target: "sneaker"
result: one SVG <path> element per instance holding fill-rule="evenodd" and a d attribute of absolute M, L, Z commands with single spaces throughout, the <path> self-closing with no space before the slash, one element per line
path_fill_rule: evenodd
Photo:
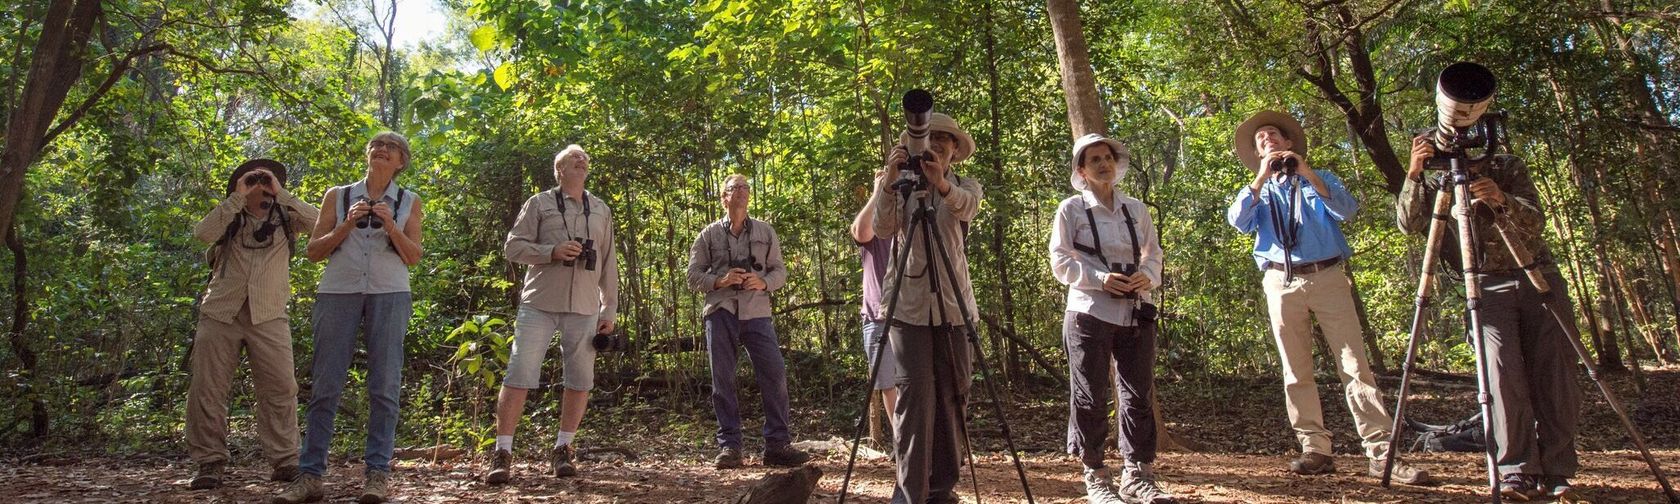
<path fill-rule="evenodd" d="M 189 488 L 195 490 L 201 490 L 217 488 L 221 485 L 224 472 L 225 463 L 219 462 L 213 462 L 201 463 L 197 465 L 195 473 L 189 484 Z"/>
<path fill-rule="evenodd" d="M 1434 481 L 1427 471 L 1408 465 L 1401 460 L 1396 459 L 1390 473 L 1391 479 L 1400 483 L 1410 485 L 1431 485 Z M 1385 459 L 1374 459 L 1369 461 L 1368 468 L 1368 475 L 1378 478 L 1382 477 L 1385 463 Z"/>
<path fill-rule="evenodd" d="M 567 444 L 553 449 L 551 453 L 551 458 L 552 472 L 555 477 L 571 477 L 577 475 L 577 470 L 573 462 L 576 454 L 575 450 L 571 444 Z"/>
<path fill-rule="evenodd" d="M 279 466 L 272 469 L 270 477 L 270 481 L 279 482 L 289 482 L 295 479 L 300 473 L 298 465 L 294 463 Z"/>
<path fill-rule="evenodd" d="M 306 473 L 302 473 L 292 480 L 290 484 L 279 494 L 269 497 L 266 502 L 270 504 L 297 504 L 320 501 L 324 495 L 320 476 Z"/>
<path fill-rule="evenodd" d="M 789 445 L 784 445 L 774 448 L 767 448 L 763 453 L 763 464 L 767 466 L 790 467 L 796 467 L 801 465 L 810 460 L 810 455 Z"/>
<path fill-rule="evenodd" d="M 742 467 L 743 463 L 743 457 L 740 449 L 736 448 L 726 448 L 721 448 L 714 460 L 714 467 L 717 469 L 730 469 Z"/>
<path fill-rule="evenodd" d="M 388 501 L 390 478 L 389 472 L 376 470 L 366 473 L 363 490 L 358 500 L 359 504 L 378 504 Z"/>
<path fill-rule="evenodd" d="M 490 469 L 485 478 L 486 483 L 494 485 L 505 484 L 511 479 L 511 467 L 512 455 L 509 450 L 501 449 L 496 449 L 492 455 Z"/>
<path fill-rule="evenodd" d="M 1152 464 L 1144 463 L 1137 464 L 1127 463 L 1122 472 L 1122 480 L 1119 486 L 1119 495 L 1126 502 L 1136 504 L 1178 504 L 1177 499 L 1173 496 L 1160 488 L 1155 481 L 1152 468 Z"/>
<path fill-rule="evenodd" d="M 1501 494 L 1504 498 L 1521 502 L 1525 502 L 1541 495 L 1541 490 L 1537 486 L 1535 477 L 1529 475 L 1513 473 L 1504 475 L 1499 486 Z"/>
<path fill-rule="evenodd" d="M 1547 496 L 1560 499 L 1574 495 L 1572 486 L 1567 478 L 1562 476 L 1552 476 L 1549 475 L 1540 477 L 1537 490 L 1541 491 Z"/>
<path fill-rule="evenodd" d="M 1113 481 L 1113 469 L 1105 467 L 1096 469 L 1084 468 L 1083 475 L 1087 497 L 1087 502 L 1091 504 L 1124 504 L 1116 490 Z"/>
<path fill-rule="evenodd" d="M 1297 474 L 1304 475 L 1309 475 L 1328 474 L 1334 472 L 1334 463 L 1333 458 L 1327 455 L 1309 452 L 1305 452 L 1296 459 L 1289 463 L 1289 470 Z"/>

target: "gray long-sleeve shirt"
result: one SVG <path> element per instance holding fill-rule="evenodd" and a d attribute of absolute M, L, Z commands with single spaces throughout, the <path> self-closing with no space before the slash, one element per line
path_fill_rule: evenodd
<path fill-rule="evenodd" d="M 769 224 L 748 217 L 739 236 L 730 232 L 730 220 L 726 217 L 708 225 L 699 234 L 690 249 L 687 279 L 690 289 L 706 294 L 704 314 L 709 315 L 720 308 L 734 313 L 740 320 L 770 317 L 772 313 L 770 293 L 785 285 L 787 276 L 778 236 Z M 754 259 L 761 269 L 749 269 L 762 278 L 766 286 L 764 290 L 737 290 L 732 287 L 715 288 L 716 281 L 729 272 L 731 261 Z"/>
<path fill-rule="evenodd" d="M 521 294 L 522 303 L 544 311 L 560 313 L 599 314 L 601 320 L 614 320 L 618 311 L 619 277 L 611 210 L 601 199 L 585 190 L 588 212 L 584 210 L 584 203 L 557 190 L 539 192 L 526 201 L 505 241 L 504 252 L 508 259 L 516 263 L 528 265 Z M 557 245 L 574 239 L 592 240 L 597 259 L 595 270 L 588 269 L 580 256 L 571 267 L 551 257 Z M 563 212 L 555 197 L 560 193 L 566 204 Z"/>
<path fill-rule="evenodd" d="M 906 259 L 903 287 L 896 286 L 899 276 L 895 265 L 889 263 L 883 293 L 889 300 L 895 288 L 902 288 L 893 319 L 901 323 L 920 326 L 932 326 L 947 323 L 958 326 L 966 324 L 963 315 L 958 311 L 957 296 L 961 295 L 969 311 L 969 316 L 977 319 L 978 314 L 969 273 L 965 247 L 965 223 L 972 221 L 977 214 L 983 192 L 977 181 L 947 173 L 945 178 L 952 186 L 949 193 L 943 196 L 933 189 L 927 191 L 933 215 L 932 220 L 950 260 L 950 267 L 955 271 L 956 283 L 954 287 L 943 263 L 938 264 L 938 282 L 944 314 L 942 319 L 928 277 L 930 264 L 940 261 L 938 254 L 939 245 L 933 246 L 934 254 L 931 258 L 927 252 L 927 235 L 918 229 L 907 228 L 904 221 L 907 211 L 914 211 L 918 205 L 915 195 L 909 201 L 911 208 L 905 209 L 906 200 L 889 187 L 880 188 L 884 193 L 875 198 L 874 228 L 877 236 L 892 236 L 900 247 L 909 246 L 911 251 Z"/>

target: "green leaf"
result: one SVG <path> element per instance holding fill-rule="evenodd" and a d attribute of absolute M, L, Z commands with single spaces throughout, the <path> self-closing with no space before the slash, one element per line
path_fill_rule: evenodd
<path fill-rule="evenodd" d="M 511 88 L 512 84 L 517 78 L 513 73 L 513 66 L 511 62 L 505 62 L 497 67 L 493 74 L 494 81 L 500 89 L 507 90 Z"/>
<path fill-rule="evenodd" d="M 490 24 L 486 24 L 470 32 L 469 39 L 473 46 L 482 52 L 487 52 L 494 48 L 498 41 L 499 34 L 494 25 Z"/>

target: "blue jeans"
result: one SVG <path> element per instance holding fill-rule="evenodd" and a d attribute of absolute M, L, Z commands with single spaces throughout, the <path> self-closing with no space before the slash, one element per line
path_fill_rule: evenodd
<path fill-rule="evenodd" d="M 358 329 L 363 333 L 368 354 L 366 379 L 370 404 L 363 460 L 366 471 L 389 471 L 394 448 L 403 361 L 403 341 L 412 311 L 411 292 L 380 294 L 318 294 L 312 313 L 314 350 L 311 374 L 313 382 L 306 417 L 306 429 L 299 463 L 301 472 L 318 476 L 324 474 L 334 428 L 334 421 L 356 345 Z"/>
<path fill-rule="evenodd" d="M 738 410 L 736 375 L 738 360 L 737 346 L 744 346 L 751 362 L 758 387 L 761 393 L 765 418 L 763 433 L 766 449 L 785 446 L 792 442 L 789 430 L 789 399 L 786 383 L 786 369 L 772 321 L 767 317 L 741 321 L 731 311 L 719 309 L 706 317 L 704 323 L 711 370 L 712 386 L 711 398 L 719 425 L 716 438 L 722 448 L 742 449 L 741 421 Z"/>

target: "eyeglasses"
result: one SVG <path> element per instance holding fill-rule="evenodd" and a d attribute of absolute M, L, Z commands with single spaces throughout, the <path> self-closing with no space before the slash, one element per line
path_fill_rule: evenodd
<path fill-rule="evenodd" d="M 386 150 L 402 151 L 403 149 L 400 144 L 383 140 L 376 140 L 378 139 L 369 141 L 367 145 L 369 150 L 385 149 Z"/>
<path fill-rule="evenodd" d="M 750 186 L 743 184 L 733 184 L 725 187 L 725 192 L 734 192 L 739 191 L 750 192 L 751 190 Z"/>

